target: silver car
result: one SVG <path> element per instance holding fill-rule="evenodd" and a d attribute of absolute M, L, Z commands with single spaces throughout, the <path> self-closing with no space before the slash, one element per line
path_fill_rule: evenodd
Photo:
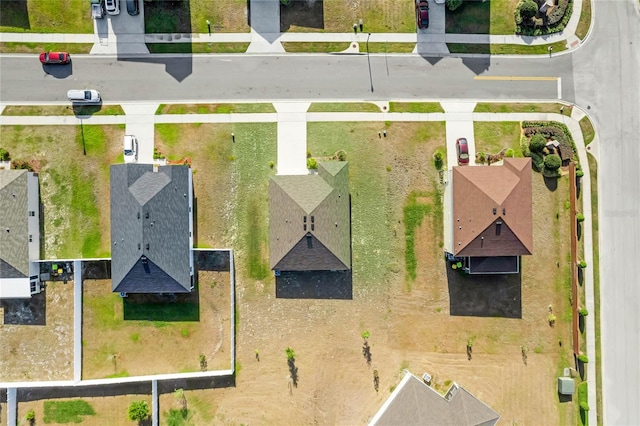
<path fill-rule="evenodd" d="M 119 0 L 106 0 L 106 12 L 111 15 L 118 15 L 120 12 L 119 4 Z"/>

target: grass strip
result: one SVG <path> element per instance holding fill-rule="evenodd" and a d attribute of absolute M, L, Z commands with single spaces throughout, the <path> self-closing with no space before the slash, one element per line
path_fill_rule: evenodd
<path fill-rule="evenodd" d="M 566 116 L 570 116 L 572 112 L 570 108 L 560 103 L 543 103 L 537 104 L 515 103 L 477 103 L 474 112 L 481 113 L 503 113 L 526 112 L 560 113 Z"/>
<path fill-rule="evenodd" d="M 307 112 L 381 112 L 379 107 L 372 103 L 360 102 L 362 103 L 328 103 L 319 102 L 311 104 Z"/>
<path fill-rule="evenodd" d="M 549 47 L 552 47 L 553 54 L 565 50 L 566 50 L 566 41 L 563 40 L 555 43 L 543 45 L 536 45 L 530 46 L 526 45 L 504 44 L 478 44 L 456 43 L 447 43 L 450 53 L 461 54 L 491 54 L 496 55 L 519 54 L 549 54 Z"/>
<path fill-rule="evenodd" d="M 0 53 L 29 53 L 38 54 L 47 51 L 60 51 L 67 52 L 71 54 L 89 54 L 94 44 L 92 43 L 37 43 L 15 42 L 2 42 L 0 45 Z M 7 2 L 3 2 L 5 5 Z"/>
<path fill-rule="evenodd" d="M 150 53 L 155 54 L 167 53 L 176 54 L 191 54 L 214 53 L 245 53 L 250 43 L 146 43 Z"/>
<path fill-rule="evenodd" d="M 582 2 L 582 8 L 581 13 L 577 27 L 575 32 L 576 36 L 582 40 L 585 38 L 588 33 L 591 23 L 591 0 L 586 0 Z"/>
<path fill-rule="evenodd" d="M 82 115 L 124 115 L 124 111 L 120 105 L 100 105 L 68 106 L 16 106 L 13 105 L 5 107 L 1 115 L 8 116 L 59 116 Z"/>
<path fill-rule="evenodd" d="M 595 137 L 595 131 L 591 122 L 587 116 L 584 116 L 579 122 L 581 130 L 582 131 L 585 145 L 587 145 L 592 142 Z"/>
<path fill-rule="evenodd" d="M 445 113 L 440 103 L 436 102 L 410 102 L 406 103 L 402 102 L 390 102 L 389 107 L 389 112 L 397 112 L 420 113 Z"/>
<path fill-rule="evenodd" d="M 271 103 L 241 103 L 237 104 L 161 104 L 156 111 L 156 115 L 169 114 L 217 114 L 240 113 L 276 113 L 275 109 Z"/>

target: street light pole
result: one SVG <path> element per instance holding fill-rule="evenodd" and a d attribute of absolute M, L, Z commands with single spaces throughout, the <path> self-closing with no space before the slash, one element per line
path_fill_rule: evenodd
<path fill-rule="evenodd" d="M 371 88 L 371 91 L 373 94 L 374 90 L 372 79 L 372 76 L 370 60 L 368 42 L 369 44 L 369 39 L 371 35 L 371 33 L 368 33 L 368 36 L 366 42 L 367 56 L 369 72 Z"/>

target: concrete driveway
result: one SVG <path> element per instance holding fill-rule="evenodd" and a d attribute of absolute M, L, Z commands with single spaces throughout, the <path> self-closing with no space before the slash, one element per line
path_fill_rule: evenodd
<path fill-rule="evenodd" d="M 125 114 L 126 125 L 125 134 L 136 136 L 138 143 L 138 163 L 149 164 L 153 163 L 154 144 L 155 114 L 159 104 L 155 103 L 145 104 L 139 103 L 133 104 L 121 104 Z M 123 141 L 119 140 L 113 143 L 118 143 L 122 145 Z"/>
<path fill-rule="evenodd" d="M 476 152 L 475 147 L 473 117 L 473 111 L 475 107 L 475 103 L 471 102 L 452 103 L 448 102 L 440 102 L 445 112 L 446 128 L 447 166 L 448 169 L 458 165 L 457 161 L 456 142 L 458 138 L 466 138 L 468 143 L 470 160 L 468 165 L 475 165 L 475 156 Z"/>
<path fill-rule="evenodd" d="M 90 54 L 150 54 L 145 44 L 144 5 L 144 0 L 135 0 L 139 2 L 140 13 L 135 16 L 131 16 L 127 12 L 126 0 L 118 0 L 120 3 L 120 13 L 116 15 L 105 14 L 104 18 L 94 20 L 94 26 L 95 42 Z"/>

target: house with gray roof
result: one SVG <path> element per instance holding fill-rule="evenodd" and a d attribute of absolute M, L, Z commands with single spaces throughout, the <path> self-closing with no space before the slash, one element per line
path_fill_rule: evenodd
<path fill-rule="evenodd" d="M 188 166 L 140 164 L 111 164 L 110 172 L 111 218 L 112 288 L 114 292 L 127 293 L 185 293 L 193 290 L 193 196 L 192 171 Z"/>
<path fill-rule="evenodd" d="M 318 164 L 318 173 L 307 175 L 278 175 L 271 178 L 269 187 L 270 207 L 270 267 L 277 275 L 281 271 L 345 271 L 351 269 L 351 231 L 348 162 L 323 162 Z"/>
<path fill-rule="evenodd" d="M 40 222 L 39 181 L 38 174 L 24 170 L 0 170 L 0 299 L 11 298 L 28 298 L 41 291 L 39 276 L 39 265 L 36 261 L 40 259 Z"/>
<path fill-rule="evenodd" d="M 417 377 L 405 370 L 405 376 L 370 422 L 369 426 L 395 426 L 399 425 L 408 426 L 494 426 L 499 420 L 501 416 L 469 392 L 455 383 L 451 387 L 444 396 L 439 393 Z"/>

